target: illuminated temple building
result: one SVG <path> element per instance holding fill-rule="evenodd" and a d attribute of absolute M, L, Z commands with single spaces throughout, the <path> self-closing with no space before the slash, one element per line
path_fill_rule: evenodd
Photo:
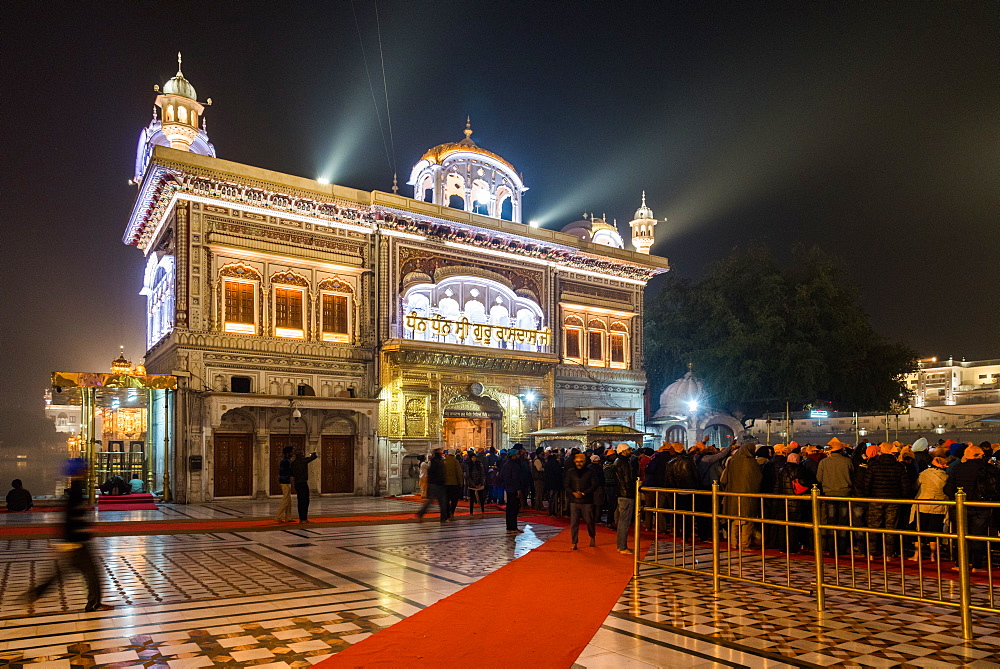
<path fill-rule="evenodd" d="M 646 381 L 642 363 L 643 288 L 651 277 L 668 269 L 667 259 L 649 255 L 656 221 L 644 200 L 631 223 L 635 251 L 627 250 L 615 226 L 592 216 L 568 225 L 564 233 L 522 224 L 522 198 L 528 189 L 510 162 L 477 145 L 467 124 L 463 140 L 434 146 L 416 162 L 409 181 L 415 197 L 343 187 L 218 159 L 204 129 L 204 106 L 180 71 L 157 93 L 155 117 L 140 137 L 135 174 L 139 192 L 123 239 L 148 257 L 141 293 L 147 298 L 147 367 L 150 373 L 176 375 L 180 388 L 171 409 L 177 431 L 170 472 L 175 500 L 195 502 L 221 497 L 261 497 L 279 493 L 276 470 L 282 448 L 289 444 L 321 456 L 312 466 L 311 484 L 319 494 L 397 494 L 414 488 L 416 457 L 439 443 L 452 447 L 503 448 L 540 429 L 616 424 L 643 431 Z"/>

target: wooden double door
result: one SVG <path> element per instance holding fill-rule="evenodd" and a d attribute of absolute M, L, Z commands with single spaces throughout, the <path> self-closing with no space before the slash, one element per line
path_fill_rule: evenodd
<path fill-rule="evenodd" d="M 310 465 L 310 478 L 313 483 L 319 476 L 319 492 L 324 493 L 354 493 L 354 436 L 325 435 L 321 439 L 321 447 L 318 453 L 319 458 Z M 281 491 L 278 476 L 283 449 L 287 446 L 291 446 L 299 453 L 305 452 L 305 435 L 286 435 L 272 434 L 270 438 L 269 466 L 270 480 L 269 491 L 271 495 L 280 495 Z"/>
<path fill-rule="evenodd" d="M 214 480 L 213 493 L 215 497 L 249 496 L 253 494 L 253 434 L 233 433 L 235 434 L 215 434 L 214 439 L 214 457 L 213 464 Z"/>

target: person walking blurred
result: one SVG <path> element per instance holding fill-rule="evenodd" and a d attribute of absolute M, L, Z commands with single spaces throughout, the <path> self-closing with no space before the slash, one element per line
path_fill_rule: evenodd
<path fill-rule="evenodd" d="M 439 507 L 440 523 L 444 524 L 449 519 L 447 492 L 445 485 L 444 461 L 442 456 L 443 450 L 439 447 L 434 449 L 428 463 L 428 491 L 424 503 L 415 515 L 418 519 L 422 520 L 432 502 L 436 501 Z"/>
<path fill-rule="evenodd" d="M 445 484 L 448 502 L 448 509 L 447 511 L 449 520 L 454 516 L 461 497 L 461 492 L 464 479 L 463 471 L 461 465 L 455 456 L 452 450 L 449 449 L 446 453 L 443 464 L 444 468 Z"/>
<path fill-rule="evenodd" d="M 87 603 L 84 610 L 90 612 L 110 610 L 115 607 L 102 603 L 101 586 L 98 567 L 90 546 L 91 535 L 85 502 L 84 482 L 86 478 L 88 466 L 86 460 L 74 459 L 67 462 L 64 472 L 70 479 L 61 541 L 55 543 L 55 547 L 62 554 L 63 562 L 83 574 L 87 589 Z M 26 593 L 26 597 L 31 603 L 42 597 L 56 581 L 63 581 L 57 562 L 56 572 L 38 586 Z"/>

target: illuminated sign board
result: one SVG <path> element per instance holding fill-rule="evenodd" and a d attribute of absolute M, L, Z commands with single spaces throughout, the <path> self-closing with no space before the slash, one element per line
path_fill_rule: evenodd
<path fill-rule="evenodd" d="M 829 412 L 821 410 L 810 410 L 810 419 L 825 419 L 829 417 Z"/>
<path fill-rule="evenodd" d="M 510 344 L 527 344 L 533 346 L 549 347 L 551 340 L 551 330 L 547 327 L 540 330 L 531 330 L 505 326 L 476 323 L 463 316 L 460 320 L 448 319 L 438 315 L 430 317 L 419 316 L 416 312 L 410 312 L 404 318 L 404 328 L 407 338 L 424 338 L 423 335 L 438 341 L 446 341 L 446 337 L 454 337 L 458 343 L 471 343 L 482 346 L 495 346 L 502 342 Z"/>

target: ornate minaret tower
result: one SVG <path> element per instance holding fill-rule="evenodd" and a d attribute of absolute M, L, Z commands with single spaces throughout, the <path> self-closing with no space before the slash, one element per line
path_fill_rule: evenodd
<path fill-rule="evenodd" d="M 135 172 L 132 182 L 137 184 L 141 182 L 147 167 L 154 146 L 166 146 L 203 155 L 215 157 L 216 152 L 207 135 L 203 117 L 200 130 L 198 124 L 204 108 L 197 100 L 195 89 L 183 75 L 180 68 L 182 54 L 178 53 L 178 73 L 166 83 L 161 91 L 159 86 L 154 86 L 154 90 L 158 93 L 153 110 L 153 116 L 148 126 L 141 131 L 136 155 Z M 206 104 L 211 105 L 211 99 L 207 99 Z"/>
<path fill-rule="evenodd" d="M 650 249 L 654 242 L 654 230 L 658 221 L 654 218 L 653 213 L 650 208 L 647 207 L 645 199 L 645 191 L 642 192 L 642 203 L 639 209 L 637 209 L 634 215 L 634 219 L 629 224 L 632 230 L 632 241 L 636 251 L 640 253 L 650 254 Z"/>
<path fill-rule="evenodd" d="M 183 75 L 181 68 L 181 55 L 178 51 L 178 72 L 163 87 L 161 94 L 157 96 L 155 103 L 160 109 L 162 132 L 169 140 L 172 148 L 188 151 L 199 134 L 198 121 L 205 107 L 197 101 L 196 91 L 193 86 Z M 160 91 L 158 86 L 153 89 Z M 211 104 L 210 98 L 206 103 Z"/>

